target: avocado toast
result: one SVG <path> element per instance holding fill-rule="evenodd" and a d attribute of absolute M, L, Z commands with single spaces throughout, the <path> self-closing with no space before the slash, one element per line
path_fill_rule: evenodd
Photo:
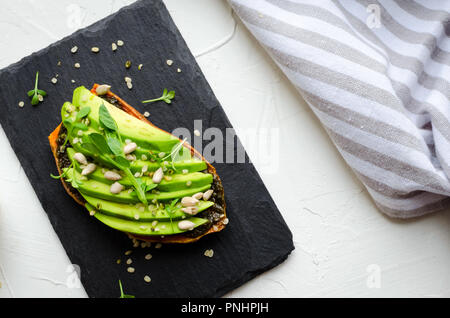
<path fill-rule="evenodd" d="M 72 103 L 66 101 L 61 110 L 62 123 L 49 136 L 50 144 L 63 185 L 67 192 L 95 218 L 110 227 L 127 233 L 133 238 L 149 242 L 186 243 L 193 242 L 210 233 L 221 231 L 228 222 L 225 212 L 225 202 L 222 184 L 213 166 L 206 161 L 197 151 L 185 142 L 153 125 L 140 113 L 109 90 L 109 86 L 95 84 L 91 91 L 81 86 L 74 90 Z"/>

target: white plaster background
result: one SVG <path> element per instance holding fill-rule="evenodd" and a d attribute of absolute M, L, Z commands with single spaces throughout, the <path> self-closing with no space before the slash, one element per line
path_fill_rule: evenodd
<path fill-rule="evenodd" d="M 218 98 L 238 133 L 248 128 L 278 128 L 280 136 L 279 167 L 275 173 L 256 160 L 255 165 L 293 233 L 296 249 L 282 265 L 262 275 L 227 295 L 233 297 L 419 297 L 450 297 L 450 213 L 446 211 L 411 221 L 390 220 L 378 212 L 363 187 L 342 160 L 317 120 L 299 95 L 237 19 L 224 0 L 164 0 L 168 8 Z M 65 285 L 69 261 L 4 134 L 0 128 L 0 297 L 85 297 L 85 290 L 69 288 Z M 0 69 L 74 32 L 76 27 L 84 27 L 134 1 L 127 0 L 73 1 L 67 0 L 1 0 L 0 5 Z M 251 158 L 258 158 L 258 149 L 244 138 L 243 142 Z M 81 20 L 72 19 L 75 8 L 81 8 Z"/>

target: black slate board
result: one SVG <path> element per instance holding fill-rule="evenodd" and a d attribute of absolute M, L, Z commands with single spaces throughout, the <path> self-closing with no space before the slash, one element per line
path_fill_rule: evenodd
<path fill-rule="evenodd" d="M 72 262 L 81 267 L 81 281 L 90 297 L 119 297 L 118 278 L 122 280 L 126 292 L 141 297 L 218 297 L 284 261 L 293 249 L 292 235 L 252 164 L 214 164 L 223 182 L 230 225 L 220 233 L 206 236 L 197 243 L 186 245 L 165 245 L 160 249 L 136 248 L 131 255 L 136 272 L 132 274 L 127 273 L 124 252 L 132 248 L 132 243 L 123 233 L 110 229 L 88 215 L 85 209 L 76 204 L 65 192 L 59 181 L 50 178 L 48 174 L 57 172 L 46 137 L 60 122 L 60 108 L 65 101 L 71 99 L 73 89 L 79 85 L 91 86 L 94 82 L 111 84 L 115 92 L 142 112 L 150 110 L 152 123 L 170 132 L 177 127 L 185 127 L 192 131 L 195 119 L 203 119 L 203 128 L 218 127 L 223 131 L 231 125 L 162 2 L 155 0 L 138 2 L 0 71 L 0 122 L 40 201 Z M 40 70 L 40 87 L 50 94 L 38 107 L 31 107 L 26 92 L 34 87 L 34 75 Z M 161 103 L 144 106 L 139 101 L 160 95 L 164 87 L 176 90 L 176 98 L 171 106 Z M 121 38 L 126 44 L 113 53 L 110 44 Z M 132 76 L 134 88 L 130 92 L 123 81 L 124 76 Z M 213 259 L 203 256 L 204 250 L 212 248 L 215 253 Z M 97 55 L 89 51 L 92 46 L 99 46 L 101 50 Z M 70 54 L 70 48 L 76 44 L 79 48 L 77 54 Z M 129 59 L 135 64 L 127 71 L 124 64 Z M 49 80 L 59 73 L 57 85 L 53 85 Z M 144 282 L 143 277 L 148 274 L 152 279 L 150 285 Z M 144 260 L 144 255 L 150 252 L 154 257 L 149 261 Z M 175 64 L 169 68 L 165 61 L 170 58 Z M 22 109 L 17 106 L 22 99 L 27 105 Z M 72 67 L 77 61 L 81 64 L 80 70 Z M 137 71 L 137 64 L 144 64 L 142 71 Z M 122 259 L 122 264 L 116 265 L 117 258 Z M 175 72 L 179 66 L 183 73 Z"/>

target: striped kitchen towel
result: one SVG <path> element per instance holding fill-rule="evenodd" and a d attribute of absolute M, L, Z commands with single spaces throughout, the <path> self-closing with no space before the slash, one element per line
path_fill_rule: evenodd
<path fill-rule="evenodd" d="M 366 187 L 380 210 L 393 217 L 408 218 L 439 210 L 450 204 L 450 0 L 445 0 L 265 0 L 229 0 L 235 12 L 299 91 L 320 120 L 343 157 Z"/>

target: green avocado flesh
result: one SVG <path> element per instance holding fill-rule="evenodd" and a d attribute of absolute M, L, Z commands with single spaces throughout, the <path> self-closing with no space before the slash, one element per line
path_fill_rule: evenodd
<path fill-rule="evenodd" d="M 210 173 L 204 172 L 207 168 L 206 162 L 192 156 L 189 149 L 182 146 L 179 139 L 130 115 L 92 93 L 84 87 L 77 87 L 74 92 L 72 103 L 68 102 L 64 103 L 61 112 L 63 124 L 67 131 L 67 143 L 64 150 L 71 164 L 63 168 L 65 181 L 73 186 L 86 201 L 85 206 L 99 221 L 112 228 L 129 233 L 146 236 L 155 236 L 182 234 L 210 222 L 206 217 L 201 217 L 202 212 L 215 205 L 210 201 L 199 200 L 195 205 L 197 211 L 195 216 L 182 211 L 181 199 L 210 189 L 214 178 Z M 86 143 L 92 143 L 91 134 L 102 135 L 107 142 L 112 134 L 119 142 L 119 153 L 113 150 L 113 146 L 107 146 L 112 150 L 107 154 L 96 148 L 85 147 Z M 117 156 L 125 157 L 123 150 L 125 146 L 133 141 L 138 147 L 127 156 L 128 166 L 122 170 L 113 162 Z M 82 175 L 82 170 L 87 167 L 77 161 L 75 153 L 82 153 L 89 163 L 97 165 L 94 171 L 86 175 Z M 107 111 L 116 123 L 117 131 L 110 129 L 101 113 L 102 104 L 106 107 Z M 153 175 L 160 167 L 165 172 L 161 182 L 153 183 Z M 192 222 L 192 226 L 189 230 L 180 229 L 178 223 L 186 220 Z M 110 180 L 104 176 L 108 171 L 120 176 L 120 180 Z M 118 193 L 113 193 L 112 186 L 116 181 L 124 188 Z M 84 112 L 88 106 L 91 110 L 83 116 L 77 116 Z"/>

